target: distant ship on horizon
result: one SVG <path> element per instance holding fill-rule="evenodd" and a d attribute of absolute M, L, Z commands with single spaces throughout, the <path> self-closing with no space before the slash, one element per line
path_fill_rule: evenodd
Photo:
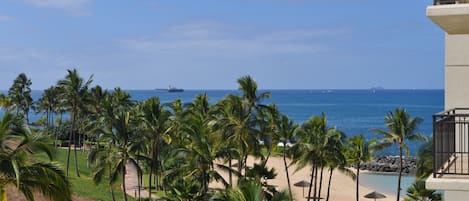
<path fill-rule="evenodd" d="M 160 88 L 155 89 L 161 91 L 174 92 L 184 92 L 184 89 L 180 88 L 173 87 L 171 85 L 167 88 L 168 89 Z"/>

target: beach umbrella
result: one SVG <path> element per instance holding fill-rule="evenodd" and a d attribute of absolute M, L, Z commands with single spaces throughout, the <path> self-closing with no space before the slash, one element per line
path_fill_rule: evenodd
<path fill-rule="evenodd" d="M 294 186 L 298 187 L 302 187 L 303 189 L 303 198 L 304 196 L 304 189 L 305 187 L 309 187 L 310 185 L 310 183 L 304 180 L 301 181 L 294 184 Z"/>
<path fill-rule="evenodd" d="M 386 196 L 384 194 L 374 191 L 370 193 L 365 195 L 364 197 L 366 198 L 373 199 L 376 201 L 376 199 L 379 199 L 386 198 Z"/>

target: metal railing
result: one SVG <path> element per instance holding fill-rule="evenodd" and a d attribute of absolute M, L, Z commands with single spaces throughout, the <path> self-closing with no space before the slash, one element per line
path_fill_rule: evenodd
<path fill-rule="evenodd" d="M 434 0 L 434 5 L 438 5 L 453 4 L 465 3 L 469 3 L 469 0 Z"/>
<path fill-rule="evenodd" d="M 457 108 L 441 112 L 433 115 L 433 152 L 434 160 L 433 177 L 441 177 L 445 175 L 469 175 L 469 108 Z"/>

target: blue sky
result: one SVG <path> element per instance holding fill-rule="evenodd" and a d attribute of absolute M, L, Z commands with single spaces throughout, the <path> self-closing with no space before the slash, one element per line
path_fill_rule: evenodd
<path fill-rule="evenodd" d="M 66 75 L 66 69 L 77 68 L 84 78 L 94 73 L 94 83 L 107 88 L 121 87 L 125 89 L 151 89 L 173 85 L 188 89 L 237 89 L 236 78 L 245 75 L 253 75 L 262 89 L 365 89 L 374 86 L 394 88 L 440 89 L 444 87 L 444 33 L 425 16 L 425 9 L 433 1 L 334 0 L 150 0 L 1 0 L 0 5 L 0 89 L 7 89 L 18 74 L 24 71 L 32 80 L 34 89 L 45 89 Z"/>

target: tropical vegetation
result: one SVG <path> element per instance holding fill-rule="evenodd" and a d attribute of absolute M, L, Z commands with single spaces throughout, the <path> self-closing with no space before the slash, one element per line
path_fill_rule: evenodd
<path fill-rule="evenodd" d="M 3 111 L 3 119 L 0 123 L 0 182 L 0 199 L 6 200 L 6 195 L 2 189 L 7 185 L 14 185 L 30 200 L 34 200 L 33 191 L 38 191 L 56 200 L 70 200 L 72 192 L 68 178 L 90 177 L 94 183 L 106 186 L 112 201 L 123 199 L 127 201 L 130 188 L 126 189 L 126 173 L 131 170 L 136 172 L 138 178 L 137 198 L 141 198 L 140 189 L 147 189 L 150 193 L 150 199 L 157 194 L 167 200 L 260 200 L 264 201 L 285 200 L 295 200 L 291 188 L 290 173 L 307 167 L 310 174 L 307 200 L 329 200 L 332 194 L 333 172 L 338 170 L 350 175 L 357 183 L 356 196 L 358 201 L 359 168 L 362 162 L 370 161 L 374 149 L 384 148 L 394 144 L 398 145 L 401 161 L 399 180 L 402 172 L 402 156 L 409 153 L 406 141 L 424 139 L 423 135 L 416 133 L 420 119 L 410 117 L 404 109 L 399 109 L 386 115 L 385 119 L 388 130 L 372 129 L 384 137 L 376 141 L 366 141 L 362 134 L 350 137 L 329 123 L 325 114 L 313 116 L 302 124 L 297 124 L 274 104 L 264 104 L 270 96 L 270 92 L 259 90 L 253 77 L 245 76 L 238 79 L 239 92 L 230 94 L 215 102 L 206 94 L 197 95 L 192 102 L 183 103 L 180 99 L 164 103 L 157 97 L 151 97 L 145 100 L 133 100 L 128 92 L 119 88 L 107 90 L 98 85 L 93 85 L 93 76 L 83 80 L 76 69 L 71 69 L 56 85 L 46 89 L 35 103 L 31 96 L 31 82 L 24 73 L 19 75 L 6 95 L 0 93 L 0 107 Z M 65 168 L 43 160 L 35 161 L 33 156 L 38 153 L 44 153 L 52 158 L 55 147 L 66 153 Z M 288 189 L 279 189 L 268 182 L 276 177 L 279 170 L 285 172 Z M 280 156 L 284 166 L 272 168 L 266 165 L 273 156 Z M 43 118 L 29 123 L 30 108 Z M 76 176 L 69 175 L 72 156 Z M 79 151 L 87 155 L 86 165 L 80 158 Z M 249 156 L 259 159 L 252 164 L 248 161 Z M 220 184 L 218 188 L 211 187 L 214 182 Z M 418 190 L 412 190 L 412 197 L 417 195 Z M 348 167 L 356 166 L 356 174 Z M 84 168 L 87 175 L 81 175 Z M 327 180 L 327 186 L 322 184 Z"/>

